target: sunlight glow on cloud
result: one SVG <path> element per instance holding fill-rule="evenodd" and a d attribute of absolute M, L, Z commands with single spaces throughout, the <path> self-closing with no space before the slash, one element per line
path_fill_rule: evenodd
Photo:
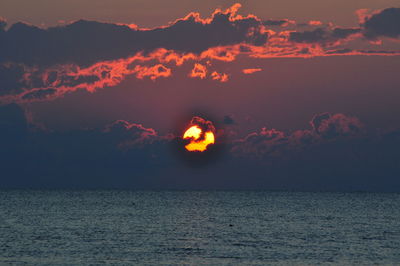
<path fill-rule="evenodd" d="M 45 29 L 17 22 L 6 31 L 6 22 L 2 20 L 0 30 L 0 77 L 8 77 L 0 79 L 0 103 L 23 102 L 50 100 L 61 97 L 67 93 L 82 90 L 93 92 L 100 88 L 116 86 L 128 76 L 133 75 L 139 79 L 148 79 L 155 81 L 159 78 L 170 78 L 175 69 L 189 62 L 194 65 L 188 78 L 208 79 L 219 82 L 227 82 L 232 74 L 226 70 L 211 67 L 213 61 L 235 63 L 238 56 L 253 58 L 306 58 L 328 56 L 375 55 L 386 56 L 400 56 L 400 50 L 386 49 L 382 44 L 382 37 L 398 43 L 400 12 L 400 8 L 390 8 L 369 13 L 365 10 L 357 10 L 360 21 L 360 27 L 350 28 L 342 28 L 331 23 L 325 24 L 320 21 L 312 20 L 308 23 L 311 27 L 304 29 L 296 25 L 296 22 L 287 19 L 277 20 L 263 20 L 252 14 L 245 16 L 237 14 L 241 4 L 236 4 L 225 10 L 216 9 L 209 18 L 202 18 L 199 13 L 193 12 L 166 25 L 151 29 L 143 29 L 135 25 L 114 24 L 80 20 L 67 25 Z M 243 74 L 251 74 L 262 70 L 261 68 L 243 69 Z M 64 39 L 79 40 L 70 44 L 65 44 Z M 356 48 L 361 42 L 363 48 Z"/>

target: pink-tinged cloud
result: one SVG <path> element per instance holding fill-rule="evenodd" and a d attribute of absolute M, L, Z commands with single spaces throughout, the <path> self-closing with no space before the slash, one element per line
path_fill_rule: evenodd
<path fill-rule="evenodd" d="M 244 69 L 241 71 L 245 74 L 251 74 L 262 71 L 262 69 L 260 68 L 246 68 L 248 69 Z"/>
<path fill-rule="evenodd" d="M 288 135 L 285 132 L 274 129 L 263 128 L 258 132 L 254 132 L 249 134 L 245 137 L 234 142 L 231 151 L 235 156 L 244 157 L 264 158 L 267 156 L 280 156 L 288 150 L 296 150 L 323 142 L 328 142 L 333 140 L 350 138 L 364 136 L 364 125 L 355 117 L 339 114 L 322 113 L 314 116 L 310 122 L 311 130 L 298 130 Z"/>
<path fill-rule="evenodd" d="M 278 153 L 281 154 L 281 149 L 277 148 L 282 145 L 287 145 L 287 138 L 284 132 L 274 129 L 268 129 L 265 127 L 258 132 L 254 132 L 249 134 L 244 138 L 237 141 L 233 144 L 231 151 L 235 156 L 241 157 L 245 157 L 249 156 L 255 158 L 261 158 L 266 155 L 270 155 Z"/>
<path fill-rule="evenodd" d="M 337 114 L 323 113 L 314 116 L 310 123 L 315 133 L 324 138 L 334 138 L 340 136 L 354 136 L 362 133 L 363 129 L 363 125 L 358 118 L 349 116 L 339 113 Z"/>
<path fill-rule="evenodd" d="M 364 24 L 365 20 L 369 17 L 370 17 L 370 10 L 368 9 L 359 9 L 355 11 L 355 13 L 358 18 L 359 25 L 360 24 Z"/>

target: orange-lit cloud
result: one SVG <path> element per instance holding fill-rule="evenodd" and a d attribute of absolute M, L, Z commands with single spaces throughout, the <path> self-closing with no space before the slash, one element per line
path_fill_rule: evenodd
<path fill-rule="evenodd" d="M 259 46 L 265 44 L 268 37 L 263 28 L 262 22 L 254 15 L 244 16 L 237 14 L 240 4 L 235 4 L 225 10 L 216 9 L 209 18 L 201 18 L 199 13 L 192 13 L 167 25 L 151 29 L 143 29 L 133 25 L 116 24 L 82 20 L 75 21 L 69 24 L 53 28 L 45 29 L 22 23 L 16 23 L 7 30 L 2 30 L 0 37 L 0 42 L 12 43 L 12 46 L 2 46 L 0 50 L 0 63 L 9 62 L 44 65 L 76 64 L 80 66 L 87 66 L 102 61 L 114 60 L 128 57 L 140 52 L 148 53 L 163 48 L 167 50 L 173 50 L 179 53 L 194 53 L 198 55 L 211 48 L 222 46 L 227 46 L 240 43 L 245 43 Z M 72 43 L 68 43 L 63 40 L 72 40 Z"/>
<path fill-rule="evenodd" d="M 9 77 L 15 77 L 14 81 L 1 90 L 0 103 L 37 101 L 38 100 L 50 100 L 78 90 L 93 92 L 100 88 L 116 86 L 128 76 L 132 75 L 139 79 L 155 80 L 170 77 L 176 68 L 182 66 L 187 62 L 194 65 L 188 77 L 226 82 L 230 78 L 225 69 L 217 69 L 212 62 L 219 61 L 234 64 L 239 56 L 254 58 L 283 58 L 292 57 L 307 58 L 324 56 L 367 55 L 394 56 L 400 55 L 400 50 L 382 48 L 377 50 L 375 45 L 382 45 L 381 36 L 396 39 L 400 34 L 390 26 L 395 24 L 400 9 L 386 9 L 368 13 L 364 10 L 356 11 L 362 21 L 360 28 L 344 28 L 329 24 L 322 27 L 319 21 L 309 21 L 314 27 L 310 30 L 302 30 L 292 21 L 286 19 L 263 21 L 254 15 L 243 16 L 238 14 L 239 3 L 225 10 L 216 9 L 209 18 L 201 18 L 199 13 L 192 13 L 167 25 L 152 29 L 145 29 L 132 25 L 124 25 L 86 21 L 78 21 L 64 26 L 57 31 L 36 28 L 30 25 L 18 24 L 11 27 L 20 27 L 20 32 L 39 32 L 44 36 L 50 35 L 57 40 L 64 40 L 68 33 L 74 38 L 74 29 L 91 29 L 81 44 L 67 47 L 63 42 L 57 48 L 49 47 L 50 43 L 39 43 L 47 38 L 29 39 L 31 35 L 18 36 L 22 40 L 9 50 L 0 50 L 0 74 Z M 100 35 L 102 41 L 93 45 L 90 35 L 97 30 L 105 34 Z M 14 37 L 8 35 L 9 30 L 4 30 L 6 25 L 3 21 L 0 37 L 12 42 Z M 123 36 L 128 40 L 132 38 L 139 41 L 133 43 L 128 41 L 119 42 L 112 37 Z M 250 74 L 262 69 L 242 69 L 243 74 Z M 291 27 L 283 27 L 284 23 L 289 23 Z M 271 30 L 269 26 L 280 26 Z M 170 39 L 171 34 L 176 37 Z"/>
<path fill-rule="evenodd" d="M 262 69 L 260 68 L 247 68 L 249 69 L 244 69 L 241 71 L 245 74 L 252 74 L 256 72 L 262 71 Z"/>
<path fill-rule="evenodd" d="M 219 73 L 215 71 L 211 74 L 212 79 L 218 81 L 223 82 L 227 82 L 229 80 L 229 76 L 227 74 L 223 73 Z"/>
<path fill-rule="evenodd" d="M 314 26 L 318 26 L 322 25 L 322 22 L 317 20 L 312 20 L 308 22 L 309 25 Z"/>
<path fill-rule="evenodd" d="M 163 77 L 167 77 L 171 76 L 171 69 L 166 67 L 165 66 L 161 64 L 157 64 L 157 65 L 151 67 L 143 66 L 138 66 L 140 65 L 135 66 L 134 71 L 136 73 L 136 77 L 140 79 L 143 79 L 144 77 L 148 77 L 152 80 L 156 80 L 158 78 Z"/>
<path fill-rule="evenodd" d="M 276 26 L 283 27 L 288 27 L 290 25 L 296 25 L 296 22 L 294 20 L 284 19 L 268 19 L 263 21 L 263 25 L 270 27 Z"/>
<path fill-rule="evenodd" d="M 189 77 L 196 78 L 204 79 L 207 77 L 208 73 L 207 67 L 206 66 L 199 63 L 195 63 L 193 68 L 189 74 Z M 224 73 L 220 73 L 216 71 L 213 71 L 209 76 L 211 79 L 217 81 L 222 82 L 226 82 L 230 79 L 229 78 L 228 74 Z"/>
<path fill-rule="evenodd" d="M 164 28 L 178 23 L 182 21 L 189 21 L 191 20 L 204 25 L 210 24 L 214 22 L 217 17 L 217 20 L 219 16 L 225 16 L 227 17 L 229 21 L 233 22 L 242 20 L 251 19 L 259 20 L 260 21 L 257 17 L 257 16 L 250 14 L 246 16 L 244 16 L 237 14 L 238 10 L 243 6 L 239 3 L 235 3 L 230 7 L 224 10 L 223 10 L 219 8 L 215 9 L 215 10 L 209 18 L 204 18 L 206 19 L 201 18 L 201 17 L 200 13 L 196 12 L 192 12 L 185 16 L 184 18 L 178 19 L 174 21 L 168 25 L 159 27 L 160 28 Z"/>
<path fill-rule="evenodd" d="M 0 103 L 19 102 L 24 102 L 36 100 L 50 100 L 62 96 L 67 93 L 73 92 L 82 89 L 90 92 L 94 92 L 98 89 L 117 85 L 129 75 L 134 75 L 139 79 L 149 78 L 151 80 L 155 80 L 161 77 L 165 78 L 171 76 L 172 70 L 162 64 L 151 65 L 147 66 L 139 63 L 145 63 L 153 59 L 153 54 L 145 57 L 140 54 L 128 59 L 100 62 L 84 69 L 75 65 L 70 65 L 58 66 L 46 69 L 42 73 L 34 67 L 29 68 L 25 68 L 25 72 L 21 79 L 26 87 L 22 89 L 20 93 L 7 95 L 0 97 Z M 41 84 L 36 84 L 32 81 L 40 79 Z M 42 86 L 32 87 L 36 85 Z"/>
<path fill-rule="evenodd" d="M 207 70 L 206 66 L 203 65 L 198 63 L 195 63 L 193 68 L 189 75 L 189 76 L 194 78 L 198 77 L 198 78 L 202 79 L 206 78 L 207 74 Z"/>

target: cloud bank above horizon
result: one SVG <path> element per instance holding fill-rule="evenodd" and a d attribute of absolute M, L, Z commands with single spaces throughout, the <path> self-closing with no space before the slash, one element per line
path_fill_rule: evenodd
<path fill-rule="evenodd" d="M 185 64 L 192 64 L 192 71 L 185 77 L 215 80 L 217 82 L 228 82 L 231 74 L 215 66 L 217 61 L 233 63 L 240 56 L 265 59 L 272 58 L 306 58 L 326 56 L 365 55 L 396 56 L 400 55 L 400 8 L 390 8 L 369 12 L 360 9 L 356 13 L 359 18 L 359 27 L 345 28 L 329 23 L 314 21 L 303 23 L 284 18 L 278 20 L 262 19 L 252 14 L 245 16 L 238 14 L 241 4 L 236 4 L 225 10 L 216 9 L 209 18 L 202 18 L 199 13 L 193 12 L 166 25 L 149 29 L 136 26 L 81 20 L 65 25 L 45 29 L 22 23 L 16 23 L 7 28 L 5 20 L 0 22 L 0 103 L 20 103 L 55 99 L 71 92 L 82 90 L 93 92 L 100 88 L 116 86 L 128 76 L 134 76 L 139 79 L 149 79 L 154 81 L 174 75 L 176 69 Z M 258 68 L 242 70 L 243 74 L 251 74 L 257 72 Z"/>

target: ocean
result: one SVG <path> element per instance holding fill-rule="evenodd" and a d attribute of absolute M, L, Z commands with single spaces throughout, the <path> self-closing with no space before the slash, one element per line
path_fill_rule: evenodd
<path fill-rule="evenodd" d="M 249 191 L 129 191 L 111 190 L 75 191 L 53 190 L 46 191 L 30 190 L 2 190 L 0 194 L 0 265 L 206 265 L 350 265 L 396 265 L 400 265 L 400 194 L 390 193 L 324 193 Z"/>

